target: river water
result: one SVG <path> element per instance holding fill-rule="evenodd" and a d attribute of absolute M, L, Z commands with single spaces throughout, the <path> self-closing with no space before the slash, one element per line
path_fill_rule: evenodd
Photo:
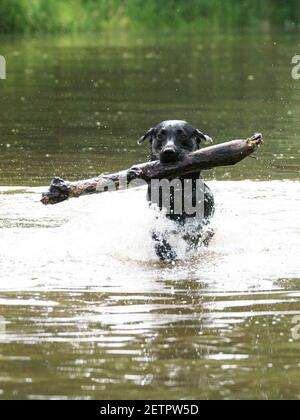
<path fill-rule="evenodd" d="M 300 322 L 300 243 L 300 148 L 299 144 L 300 82 L 291 79 L 291 58 L 299 49 L 299 35 L 286 33 L 225 35 L 209 34 L 116 34 L 52 38 L 0 38 L 0 52 L 7 59 L 7 79 L 0 81 L 0 344 L 0 398 L 174 399 L 253 398 L 300 398 L 300 339 L 297 326 Z M 209 248 L 189 256 L 179 238 L 176 245 L 181 259 L 174 264 L 161 263 L 156 260 L 150 233 L 157 216 L 147 205 L 144 188 L 76 199 L 51 207 L 43 207 L 39 201 L 53 175 L 77 179 L 122 169 L 147 159 L 147 147 L 137 147 L 136 140 L 150 127 L 162 119 L 186 119 L 214 138 L 216 142 L 249 136 L 258 131 L 264 132 L 265 144 L 257 154 L 258 160 L 247 159 L 235 167 L 208 171 L 204 176 L 215 195 L 217 207 L 213 223 L 216 234 Z"/>

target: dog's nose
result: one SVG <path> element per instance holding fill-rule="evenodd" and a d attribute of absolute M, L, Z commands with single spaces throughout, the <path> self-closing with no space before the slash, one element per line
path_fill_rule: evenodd
<path fill-rule="evenodd" d="M 164 162 L 173 162 L 177 160 L 179 155 L 177 151 L 175 149 L 171 148 L 167 148 L 161 153 L 161 157 Z"/>

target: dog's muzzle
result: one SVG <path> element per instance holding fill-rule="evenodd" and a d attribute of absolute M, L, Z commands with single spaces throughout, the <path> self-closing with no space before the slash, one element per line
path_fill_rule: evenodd
<path fill-rule="evenodd" d="M 175 149 L 170 147 L 163 150 L 160 154 L 160 160 L 164 163 L 174 163 L 178 161 L 180 156 L 179 152 Z"/>

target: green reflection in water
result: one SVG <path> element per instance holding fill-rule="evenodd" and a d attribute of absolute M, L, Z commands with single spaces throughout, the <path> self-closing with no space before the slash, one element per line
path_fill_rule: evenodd
<path fill-rule="evenodd" d="M 287 254 L 290 276 L 261 284 L 256 278 L 244 287 L 228 277 L 203 278 L 201 267 L 211 261 L 184 262 L 174 269 L 151 262 L 138 264 L 129 261 L 109 260 L 106 264 L 105 253 L 89 266 L 87 280 L 79 262 L 70 255 L 65 262 L 50 249 L 48 258 L 37 273 L 26 260 L 20 265 L 18 252 L 14 257 L 3 251 L 8 245 L 0 236 L 3 255 L 0 259 L 2 266 L 22 275 L 24 282 L 16 291 L 7 291 L 6 277 L 1 278 L 0 321 L 6 320 L 6 334 L 0 336 L 0 398 L 190 398 L 299 398 L 299 342 L 293 341 L 291 332 L 293 315 L 299 314 L 299 280 Z M 1 38 L 1 53 L 7 57 L 7 81 L 0 81 L 0 185 L 46 185 L 54 174 L 73 179 L 88 177 L 103 171 L 114 171 L 146 159 L 146 148 L 139 148 L 135 142 L 143 132 L 158 121 L 169 118 L 185 118 L 219 141 L 251 135 L 254 131 L 263 131 L 266 142 L 257 161 L 249 159 L 234 168 L 223 168 L 207 173 L 208 178 L 239 180 L 247 178 L 257 180 L 282 179 L 299 180 L 299 83 L 291 79 L 291 57 L 298 51 L 299 39 L 298 34 L 198 35 L 188 34 L 174 37 L 158 32 L 155 36 L 118 33 L 79 37 L 20 39 Z M 29 240 L 28 251 L 44 241 L 46 226 L 51 233 L 68 219 L 71 204 L 52 213 L 37 213 L 38 198 L 20 194 L 0 195 L 5 198 L 1 235 L 14 242 L 18 251 Z M 297 214 L 282 203 L 276 193 L 277 183 L 271 192 L 241 191 L 245 203 L 252 204 L 250 219 L 256 213 L 262 231 L 267 220 L 274 220 L 274 241 L 270 240 L 271 227 L 256 240 L 269 262 L 278 241 L 289 250 L 290 239 L 295 253 L 297 242 Z M 244 250 L 232 260 L 232 270 L 243 273 L 242 263 L 255 264 Z M 270 214 L 271 203 L 261 213 L 254 201 L 264 193 L 267 201 L 274 199 L 274 213 Z M 218 260 L 229 258 L 226 250 L 212 249 L 212 272 Z M 76 275 L 83 278 L 80 286 L 72 288 L 72 266 Z M 281 215 L 291 217 L 284 225 L 284 232 L 280 235 Z M 290 191 L 297 191 L 297 186 L 287 182 Z M 51 276 L 47 266 L 58 267 Z M 292 195 L 288 191 L 285 198 L 287 204 Z M 282 206 L 277 214 L 278 199 Z M 44 282 L 43 272 L 49 276 Z M 263 235 L 268 238 L 264 246 Z"/>
<path fill-rule="evenodd" d="M 89 37 L 2 40 L 1 48 L 8 61 L 7 81 L 1 81 L 1 122 L 0 185 L 45 185 L 54 174 L 74 179 L 125 168 L 134 163 L 146 160 L 147 150 L 137 147 L 136 140 L 149 127 L 164 119 L 175 118 L 186 119 L 214 137 L 216 142 L 248 136 L 257 130 L 264 133 L 266 143 L 257 162 L 249 160 L 231 169 L 222 168 L 207 175 L 221 179 L 299 179 L 298 117 L 299 113 L 299 83 L 291 78 L 291 58 L 297 51 L 298 35 L 287 34 L 226 36 L 214 35 L 183 35 L 179 37 L 159 33 L 155 36 L 119 34 Z"/>

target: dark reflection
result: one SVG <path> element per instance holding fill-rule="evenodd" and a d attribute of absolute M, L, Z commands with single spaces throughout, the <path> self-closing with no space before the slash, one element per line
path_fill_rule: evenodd
<path fill-rule="evenodd" d="M 136 237 L 143 223 L 126 226 L 124 219 L 113 219 L 119 213 L 103 202 L 91 209 L 84 201 L 45 211 L 38 203 L 40 194 L 1 190 L 2 210 L 0 219 L 2 240 L 1 268 L 4 272 L 0 297 L 0 327 L 5 324 L 5 333 L 0 334 L 0 398 L 125 398 L 154 399 L 257 398 L 299 398 L 299 342 L 292 337 L 293 317 L 299 313 L 299 284 L 294 256 L 299 242 L 297 234 L 297 185 L 287 182 L 255 187 L 250 183 L 222 188 L 223 183 L 215 183 L 219 202 L 230 213 L 221 212 L 219 230 L 227 239 L 227 247 L 220 241 L 206 253 L 190 261 L 184 260 L 174 266 L 162 264 L 125 253 L 113 254 L 115 249 L 138 240 L 138 247 L 148 237 Z M 169 118 L 186 118 L 219 141 L 248 135 L 261 130 L 267 140 L 258 161 L 247 160 L 236 167 L 211 172 L 208 177 L 220 179 L 299 179 L 299 82 L 291 80 L 291 57 L 297 52 L 299 41 L 297 34 L 198 35 L 188 34 L 176 37 L 164 34 L 134 36 L 115 33 L 109 37 L 88 37 L 3 40 L 1 53 L 7 56 L 9 78 L 0 84 L 1 98 L 0 185 L 45 185 L 54 174 L 69 178 L 83 178 L 105 171 L 114 171 L 146 159 L 148 151 L 135 143 L 142 133 L 156 122 Z M 291 273 L 291 277 L 273 281 L 278 272 Z M 120 198 L 113 205 L 124 210 L 126 203 Z M 90 255 L 89 250 L 102 241 L 104 246 Z M 232 233 L 235 242 L 232 250 L 227 236 Z M 103 220 L 118 233 L 103 229 Z M 9 281 L 16 291 L 3 291 Z M 98 225 L 91 217 L 94 211 L 99 213 Z M 133 204 L 139 203 L 139 196 L 130 196 Z M 70 221 L 76 208 L 80 217 Z"/>
<path fill-rule="evenodd" d="M 136 145 L 136 140 L 145 129 L 163 119 L 174 118 L 187 119 L 209 133 L 218 141 L 251 135 L 255 131 L 263 131 L 267 141 L 258 162 L 247 161 L 230 171 L 230 177 L 241 179 L 246 178 L 299 178 L 298 123 L 298 82 L 291 78 L 291 58 L 297 52 L 298 34 L 281 35 L 275 34 L 243 34 L 239 36 L 210 34 L 182 35 L 175 38 L 166 34 L 154 36 L 144 35 L 127 37 L 120 34 L 105 38 L 26 39 L 4 40 L 1 48 L 9 63 L 7 80 L 1 83 L 1 148 L 0 169 L 1 184 L 46 184 L 55 173 L 70 178 L 79 178 L 94 175 L 102 171 L 113 171 L 146 159 L 146 151 Z M 228 171 L 223 168 L 209 175 L 227 179 Z"/>
<path fill-rule="evenodd" d="M 1 346 L 1 374 L 0 387 L 3 391 L 2 397 L 15 398 L 57 397 L 62 398 L 118 398 L 126 393 L 126 398 L 252 398 L 296 398 L 298 394 L 299 371 L 298 344 L 291 339 L 292 314 L 299 309 L 299 297 L 292 302 L 288 292 L 242 293 L 211 293 L 195 281 L 184 282 L 186 288 L 178 282 L 172 284 L 173 293 L 131 294 L 120 294 L 92 292 L 27 292 L 20 295 L 12 292 L 2 293 L 0 298 L 6 301 L 5 316 L 9 321 L 5 340 Z M 160 287 L 168 289 L 171 285 L 170 280 Z M 18 305 L 13 304 L 19 297 L 23 298 Z"/>

